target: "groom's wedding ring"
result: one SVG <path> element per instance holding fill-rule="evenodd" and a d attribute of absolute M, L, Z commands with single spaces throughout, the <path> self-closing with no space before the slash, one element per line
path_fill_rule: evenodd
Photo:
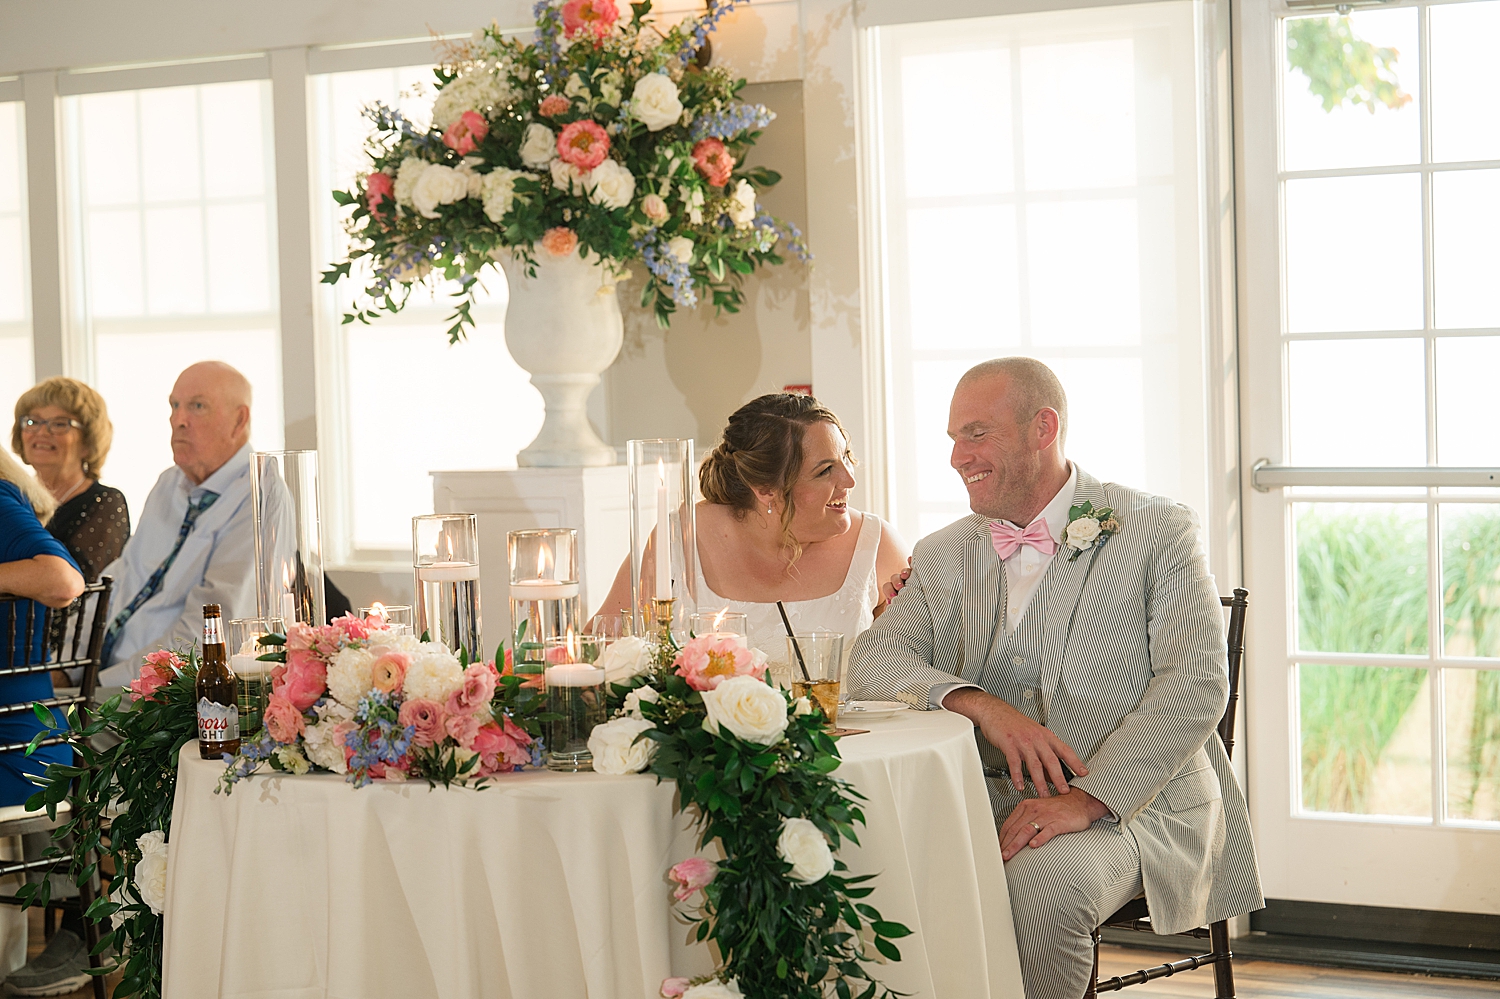
<path fill-rule="evenodd" d="M 1037 823 L 1035 821 L 1031 821 L 1030 824 L 1036 831 L 1038 833 L 1042 832 L 1042 827 Z"/>

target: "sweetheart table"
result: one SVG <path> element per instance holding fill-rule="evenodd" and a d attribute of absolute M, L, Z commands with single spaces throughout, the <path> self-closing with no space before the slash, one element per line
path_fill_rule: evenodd
<path fill-rule="evenodd" d="M 714 965 L 705 945 L 688 943 L 689 927 L 671 914 L 667 868 L 695 852 L 690 820 L 673 812 L 674 787 L 649 775 L 554 774 L 540 769 L 502 776 L 483 789 L 431 789 L 424 783 L 377 782 L 357 792 L 336 775 L 260 775 L 237 784 L 231 796 L 212 793 L 224 765 L 201 759 L 193 742 L 180 755 L 169 857 L 165 920 L 165 999 L 368 999 L 374 997 L 643 999 L 656 995 L 663 977 L 707 973 Z M 839 742 L 844 763 L 836 773 L 866 796 L 862 847 L 847 843 L 839 855 L 856 874 L 878 873 L 870 903 L 914 932 L 899 941 L 903 961 L 879 966 L 880 979 L 898 991 L 942 999 L 1020 999 L 1023 995 L 1004 871 L 970 722 L 945 712 L 905 712 Z"/>

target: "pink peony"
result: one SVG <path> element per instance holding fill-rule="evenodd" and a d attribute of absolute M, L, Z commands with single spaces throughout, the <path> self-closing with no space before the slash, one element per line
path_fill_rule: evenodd
<path fill-rule="evenodd" d="M 413 726 L 415 730 L 413 742 L 418 747 L 430 747 L 441 741 L 446 736 L 445 725 L 445 714 L 441 705 L 429 699 L 420 698 L 404 701 L 399 712 L 399 722 L 404 726 Z"/>
<path fill-rule="evenodd" d="M 695 167 L 707 180 L 711 186 L 720 187 L 724 186 L 730 178 L 734 165 L 734 160 L 722 141 L 714 138 L 704 138 L 694 146 L 691 153 Z"/>
<path fill-rule="evenodd" d="M 674 898 L 678 901 L 684 901 L 695 892 L 704 888 L 715 879 L 719 866 L 713 862 L 702 858 L 694 857 L 678 863 L 669 870 L 668 877 L 679 886 L 673 890 Z"/>
<path fill-rule="evenodd" d="M 586 32 L 602 39 L 609 34 L 619 16 L 614 0 L 567 0 L 562 9 L 564 32 L 567 38 L 572 38 Z"/>
<path fill-rule="evenodd" d="M 474 151 L 478 143 L 484 140 L 489 130 L 488 122 L 476 111 L 471 110 L 463 113 L 457 121 L 453 122 L 442 136 L 443 143 L 461 155 L 467 155 Z"/>
<path fill-rule="evenodd" d="M 571 101 L 566 97 L 560 94 L 553 94 L 544 98 L 540 103 L 539 110 L 540 115 L 550 117 L 567 112 L 571 106 Z"/>
<path fill-rule="evenodd" d="M 140 675 L 127 686 L 132 694 L 131 700 L 140 699 L 154 700 L 155 692 L 175 679 L 185 664 L 176 654 L 167 650 L 162 650 L 146 655 Z"/>
<path fill-rule="evenodd" d="M 609 136 L 601 126 L 592 120 L 582 120 L 573 122 L 563 127 L 557 138 L 558 155 L 564 162 L 573 164 L 582 172 L 591 171 L 606 159 L 610 146 Z"/>
<path fill-rule="evenodd" d="M 451 714 L 446 717 L 445 726 L 446 733 L 460 746 L 465 749 L 473 749 L 474 742 L 482 721 L 474 714 Z"/>
<path fill-rule="evenodd" d="M 377 648 L 370 650 L 379 656 L 372 666 L 371 679 L 373 688 L 388 694 L 401 691 L 405 676 L 410 664 L 409 658 L 405 653 L 387 649 Z"/>
<path fill-rule="evenodd" d="M 468 666 L 464 673 L 463 685 L 449 696 L 445 709 L 450 715 L 473 714 L 488 706 L 494 694 L 497 678 L 492 668 L 482 663 L 475 663 Z"/>
<path fill-rule="evenodd" d="M 294 742 L 305 731 L 305 721 L 302 713 L 284 694 L 273 694 L 264 713 L 263 720 L 267 733 L 278 743 L 286 744 Z"/>
<path fill-rule="evenodd" d="M 308 710 L 326 691 L 326 662 L 304 651 L 295 651 L 288 654 L 289 661 L 286 669 L 279 679 L 273 679 L 273 692 L 284 696 L 300 711 Z"/>
<path fill-rule="evenodd" d="M 682 996 L 690 985 L 691 980 L 685 977 L 670 977 L 663 980 L 660 989 L 660 995 L 665 999 L 675 999 Z"/>
<path fill-rule="evenodd" d="M 502 716 L 498 722 L 492 722 L 479 727 L 470 747 L 481 756 L 481 768 L 484 773 L 500 772 L 529 762 L 531 757 L 530 751 L 531 737 L 507 717 Z"/>
<path fill-rule="evenodd" d="M 386 200 L 393 200 L 393 180 L 391 176 L 382 172 L 371 172 L 366 179 L 366 200 L 369 211 L 373 214 L 380 214 L 380 204 Z"/>
<path fill-rule="evenodd" d="M 692 688 L 699 691 L 715 689 L 726 679 L 735 676 L 752 676 L 758 679 L 764 678 L 765 665 L 756 663 L 754 655 L 738 636 L 731 638 L 713 638 L 705 636 L 690 641 L 678 654 L 674 661 L 677 674 L 683 677 Z"/>
<path fill-rule="evenodd" d="M 566 257 L 570 255 L 577 249 L 578 237 L 572 229 L 565 227 L 553 227 L 546 231 L 541 241 L 544 249 L 554 257 Z"/>

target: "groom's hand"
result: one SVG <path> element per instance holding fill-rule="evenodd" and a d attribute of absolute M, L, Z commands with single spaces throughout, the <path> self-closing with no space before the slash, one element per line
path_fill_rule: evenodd
<path fill-rule="evenodd" d="M 1082 831 L 1090 826 L 1092 822 L 1110 814 L 1110 809 L 1086 791 L 1076 788 L 1065 797 L 1026 799 L 1014 808 L 1001 827 L 999 837 L 1003 860 L 1008 861 L 1025 847 L 1039 848 L 1059 834 Z"/>
<path fill-rule="evenodd" d="M 1001 699 L 978 688 L 966 687 L 950 691 L 941 704 L 944 709 L 963 715 L 979 726 L 986 740 L 1005 755 L 1012 782 L 1018 792 L 1024 792 L 1027 773 L 1041 798 L 1050 797 L 1049 782 L 1064 796 L 1071 792 L 1062 768 L 1064 762 L 1078 777 L 1087 774 L 1088 770 L 1071 747 L 1054 733 Z"/>

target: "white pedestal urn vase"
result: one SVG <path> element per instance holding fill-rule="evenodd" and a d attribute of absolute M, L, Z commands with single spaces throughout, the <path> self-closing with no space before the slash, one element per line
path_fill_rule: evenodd
<path fill-rule="evenodd" d="M 602 466 L 616 464 L 616 451 L 599 437 L 587 418 L 586 405 L 589 394 L 599 383 L 601 374 L 614 362 L 623 342 L 623 327 L 613 271 L 592 254 L 586 261 L 576 251 L 560 259 L 539 246 L 534 248 L 535 276 L 528 276 L 526 262 L 505 252 L 498 255 L 510 289 L 505 323 L 505 340 L 513 360 L 531 375 L 530 380 L 545 400 L 545 421 L 536 438 L 516 456 L 521 467 Z"/>

